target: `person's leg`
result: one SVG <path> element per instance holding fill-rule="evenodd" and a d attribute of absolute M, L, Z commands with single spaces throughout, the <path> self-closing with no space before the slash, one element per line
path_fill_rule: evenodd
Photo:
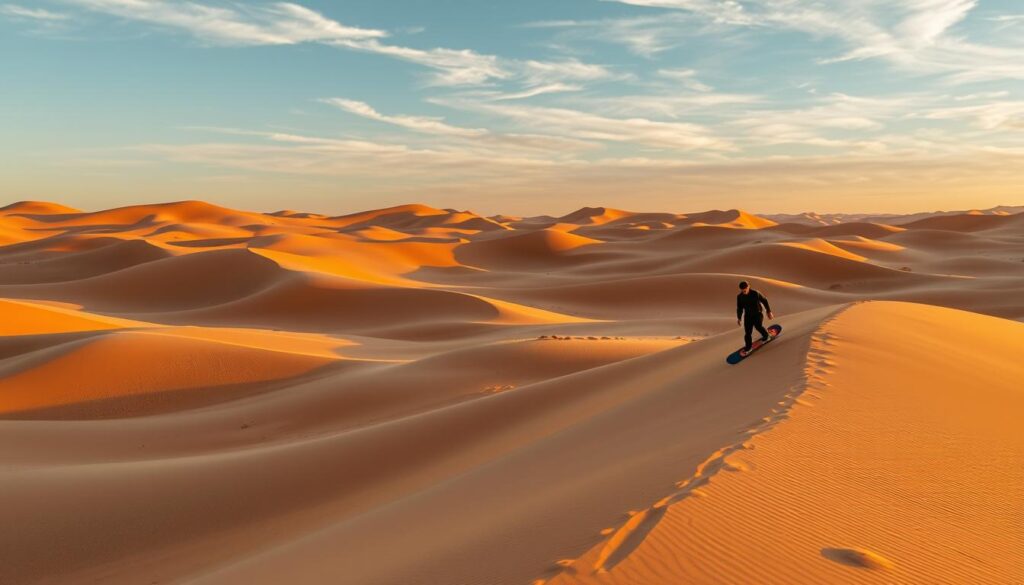
<path fill-rule="evenodd" d="M 768 332 L 763 325 L 763 315 L 758 314 L 755 319 L 754 326 L 758 332 L 762 335 L 762 339 L 768 339 L 770 336 Z"/>
<path fill-rule="evenodd" d="M 749 351 L 752 346 L 752 331 L 754 327 L 753 321 L 749 318 L 744 318 L 744 329 L 745 333 L 744 340 L 745 343 L 744 348 L 745 351 Z"/>

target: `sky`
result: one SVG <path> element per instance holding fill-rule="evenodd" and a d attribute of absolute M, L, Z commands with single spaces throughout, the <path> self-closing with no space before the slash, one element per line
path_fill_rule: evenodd
<path fill-rule="evenodd" d="M 47 200 L 87 209 L 197 198 L 241 209 L 341 213 L 413 202 L 492 214 L 564 213 L 585 205 L 672 212 L 738 208 L 756 212 L 906 212 L 1024 204 L 1024 4 L 1017 0 L 355 0 L 291 2 L 131 0 L 0 1 L 0 194 L 5 201 Z"/>

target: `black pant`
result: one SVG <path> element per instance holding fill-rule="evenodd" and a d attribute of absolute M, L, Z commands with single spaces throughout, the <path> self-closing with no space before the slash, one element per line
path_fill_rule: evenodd
<path fill-rule="evenodd" d="M 744 318 L 744 325 L 745 335 L 744 339 L 745 343 L 744 350 L 750 350 L 752 346 L 752 330 L 756 329 L 764 338 L 769 337 L 769 334 L 763 326 L 763 314 L 759 313 L 752 314 L 748 313 L 745 313 Z"/>

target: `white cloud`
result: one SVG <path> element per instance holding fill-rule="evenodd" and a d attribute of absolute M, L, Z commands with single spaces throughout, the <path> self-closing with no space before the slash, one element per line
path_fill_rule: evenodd
<path fill-rule="evenodd" d="M 382 114 L 366 103 L 358 101 L 340 98 L 326 98 L 321 101 L 356 115 L 410 129 L 418 132 L 465 137 L 479 137 L 488 133 L 486 129 L 464 128 L 450 125 L 437 118 L 409 116 L 389 116 Z"/>
<path fill-rule="evenodd" d="M 501 157 L 543 154 L 550 157 L 562 158 L 576 153 L 600 148 L 597 144 L 576 138 L 563 136 L 512 132 L 504 133 L 481 128 L 467 128 L 451 125 L 438 118 L 399 115 L 395 116 L 384 115 L 368 104 L 359 101 L 340 98 L 326 98 L 321 101 L 356 115 L 406 128 L 416 132 L 449 139 L 453 141 L 433 140 L 431 146 L 440 149 L 471 151 L 481 155 Z M 233 133 L 229 130 L 212 129 L 217 131 Z"/>
<path fill-rule="evenodd" d="M 516 100 L 529 98 L 545 94 L 581 91 L 583 87 L 579 85 L 560 83 L 553 83 L 545 85 L 538 85 L 522 91 L 509 93 L 497 92 L 482 92 L 477 95 L 496 101 Z"/>
<path fill-rule="evenodd" d="M 415 63 L 437 70 L 434 82 L 439 85 L 481 84 L 494 79 L 508 79 L 512 74 L 502 67 L 495 56 L 480 54 L 470 50 L 457 50 L 442 48 L 435 48 L 426 50 L 385 44 L 373 39 L 367 40 L 340 40 L 333 44 L 354 49 L 386 55 Z"/>
<path fill-rule="evenodd" d="M 70 17 L 66 14 L 53 12 L 43 9 L 39 9 L 29 8 L 14 4 L 4 4 L 0 6 L 0 15 L 3 15 L 16 18 L 28 19 L 47 22 L 65 21 Z"/>
<path fill-rule="evenodd" d="M 713 88 L 703 83 L 696 79 L 696 71 L 692 69 L 661 69 L 656 72 L 659 76 L 671 79 L 678 82 L 684 87 L 696 91 L 704 92 L 711 91 Z"/>
<path fill-rule="evenodd" d="M 353 139 L 338 139 L 287 133 L 208 128 L 204 130 L 258 139 L 258 142 L 211 142 L 187 144 L 147 144 L 129 149 L 147 155 L 154 155 L 174 161 L 254 171 L 364 178 L 384 185 L 397 179 L 413 177 L 426 181 L 448 180 L 456 171 L 463 177 L 507 177 L 509 172 L 526 172 L 555 165 L 555 159 L 542 154 L 526 155 L 514 152 L 499 156 L 487 150 L 479 150 L 471 146 L 461 147 L 440 146 L 420 147 L 405 144 Z"/>
<path fill-rule="evenodd" d="M 585 103 L 608 115 L 624 117 L 647 116 L 676 119 L 689 115 L 713 113 L 718 118 L 734 113 L 732 108 L 739 105 L 754 104 L 763 100 L 757 95 L 706 92 L 693 94 L 670 93 L 666 94 L 630 94 L 612 97 L 599 97 L 586 99 Z"/>
<path fill-rule="evenodd" d="M 435 83 L 442 85 L 475 84 L 508 77 L 509 73 L 499 66 L 496 57 L 476 53 L 472 51 L 440 48 L 416 49 L 383 43 L 378 40 L 389 35 L 385 31 L 347 26 L 300 5 L 286 2 L 266 4 L 232 4 L 214 5 L 195 2 L 171 2 L 167 0 L 67 0 L 89 9 L 126 19 L 184 31 L 207 43 L 238 45 L 284 45 L 312 42 L 376 53 L 416 63 L 436 70 Z"/>
<path fill-rule="evenodd" d="M 565 81 L 592 81 L 612 78 L 611 72 L 603 66 L 584 63 L 574 59 L 560 61 L 542 61 L 530 60 L 518 62 L 518 67 L 525 82 L 530 85 L 537 85 L 552 84 Z"/>
<path fill-rule="evenodd" d="M 386 35 L 382 31 L 345 26 L 301 5 L 284 2 L 261 5 L 236 4 L 216 6 L 190 2 L 172 2 L 164 0 L 67 0 L 91 10 L 127 19 L 185 31 L 206 42 L 237 45 L 283 45 L 310 42 L 324 42 L 381 37 Z"/>
<path fill-rule="evenodd" d="M 1001 15 L 993 17 L 989 17 L 987 20 L 997 23 L 996 30 L 1003 30 L 1023 25 L 1024 23 L 1024 14 L 1010 14 L 1006 15 Z"/>
<path fill-rule="evenodd" d="M 477 110 L 513 120 L 522 126 L 577 139 L 627 143 L 638 146 L 678 150 L 697 150 L 726 151 L 734 148 L 729 141 L 716 137 L 705 127 L 692 123 L 654 121 L 643 118 L 614 118 L 572 109 L 507 104 L 462 102 L 436 100 L 452 107 Z"/>
<path fill-rule="evenodd" d="M 628 17 L 591 20 L 575 20 L 543 21 L 530 23 L 526 26 L 534 28 L 561 29 L 560 34 L 564 41 L 583 40 L 596 40 L 623 45 L 636 54 L 646 57 L 653 58 L 659 53 L 678 46 L 687 36 L 684 30 L 695 21 L 683 12 L 666 14 L 658 17 Z"/>
<path fill-rule="evenodd" d="M 709 18 L 715 23 L 740 24 L 754 24 L 756 16 L 748 14 L 742 3 L 732 0 L 605 0 L 640 6 L 682 10 L 699 13 Z"/>
<path fill-rule="evenodd" d="M 933 206 L 938 197 L 962 196 L 967 192 L 996 198 L 1019 193 L 1019 168 L 1024 159 L 1024 149 L 961 144 L 945 152 L 923 152 L 914 144 L 879 152 L 866 147 L 853 153 L 807 156 L 761 156 L 735 160 L 699 161 L 676 156 L 663 158 L 630 156 L 589 159 L 556 159 L 546 155 L 499 156 L 470 149 L 419 148 L 407 145 L 262 132 L 234 131 L 258 142 L 214 142 L 183 144 L 151 144 L 117 151 L 130 163 L 139 160 L 167 160 L 214 169 L 242 169 L 253 187 L 264 184 L 267 173 L 289 175 L 289 184 L 312 185 L 321 178 L 343 178 L 353 191 L 365 198 L 386 194 L 390 197 L 440 197 L 454 206 L 479 205 L 481 191 L 490 193 L 493 201 L 519 201 L 523 212 L 539 213 L 550 208 L 552 191 L 558 193 L 560 204 L 571 206 L 618 200 L 624 190 L 644 193 L 648 208 L 679 209 L 681 195 L 686 197 L 684 205 L 709 208 L 720 204 L 722 196 L 746 206 L 784 190 L 791 197 L 816 197 L 826 190 L 843 205 L 880 210 L 899 195 L 904 206 Z M 498 211 L 508 212 L 511 208 L 499 205 Z"/>
<path fill-rule="evenodd" d="M 984 130 L 1009 129 L 1024 130 L 1024 101 L 999 101 L 983 104 L 956 107 L 936 108 L 917 115 L 922 118 L 940 120 L 968 120 L 976 126 Z"/>
<path fill-rule="evenodd" d="M 953 97 L 953 101 L 969 101 L 987 99 L 994 99 L 1007 97 L 1010 92 L 1005 90 L 1000 91 L 985 92 L 962 95 Z"/>
<path fill-rule="evenodd" d="M 819 62 L 823 64 L 878 58 L 885 59 L 906 70 L 919 74 L 948 74 L 953 82 L 968 82 L 1007 78 L 1024 79 L 1024 61 L 1021 57 L 1021 47 L 1005 48 L 971 42 L 951 32 L 977 4 L 977 0 L 906 0 L 897 4 L 883 0 L 837 0 L 830 2 L 811 0 L 754 0 L 734 1 L 688 0 L 605 0 L 625 4 L 670 10 L 698 18 L 708 26 L 727 27 L 753 27 L 794 30 L 816 38 L 835 38 L 848 47 L 842 54 L 822 57 Z M 635 49 L 649 45 L 650 52 L 673 44 L 672 35 L 678 38 L 695 32 L 692 27 L 671 29 L 656 19 L 641 20 L 631 17 L 603 25 L 614 33 L 608 38 L 616 38 Z M 587 23 L 562 23 L 563 26 L 595 26 L 595 21 Z M 1013 22 L 1016 15 L 1008 15 L 1002 22 Z"/>
<path fill-rule="evenodd" d="M 466 49 L 432 48 L 421 49 L 385 43 L 380 40 L 390 35 L 384 31 L 344 25 L 304 6 L 289 2 L 263 3 L 225 3 L 173 2 L 169 0 L 65 0 L 87 9 L 121 18 L 185 32 L 206 43 L 230 45 L 286 45 L 302 43 L 317 43 L 382 55 L 414 63 L 435 70 L 430 83 L 441 86 L 478 85 L 502 81 L 516 82 L 524 86 L 523 93 L 544 86 L 549 91 L 558 83 L 569 81 L 592 81 L 612 77 L 611 73 L 602 66 L 583 63 L 575 59 L 548 61 L 503 59 Z"/>
<path fill-rule="evenodd" d="M 845 148 L 855 151 L 869 150 L 874 151 L 882 150 L 889 141 L 878 136 L 877 132 L 884 130 L 892 121 L 900 119 L 923 106 L 926 99 L 916 96 L 904 96 L 883 98 L 854 96 L 838 93 L 816 97 L 810 106 L 751 110 L 727 122 L 728 126 L 741 130 L 743 134 L 735 139 L 739 143 L 756 146 L 805 145 L 834 148 Z"/>

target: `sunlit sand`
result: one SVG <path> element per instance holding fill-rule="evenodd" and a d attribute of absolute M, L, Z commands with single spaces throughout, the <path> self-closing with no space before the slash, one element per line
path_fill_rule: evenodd
<path fill-rule="evenodd" d="M 585 208 L 561 217 L 492 216 L 415 204 L 334 217 L 299 211 L 251 212 L 190 201 L 84 212 L 53 203 L 21 202 L 0 209 L 0 583 L 207 584 L 351 583 L 355 584 L 1024 583 L 1024 358 L 1024 214 L 979 213 L 836 223 L 811 213 L 785 221 L 734 210 L 680 214 Z M 743 278 L 768 297 L 785 333 L 737 366 L 724 361 L 743 341 L 735 320 L 736 284 Z"/>

